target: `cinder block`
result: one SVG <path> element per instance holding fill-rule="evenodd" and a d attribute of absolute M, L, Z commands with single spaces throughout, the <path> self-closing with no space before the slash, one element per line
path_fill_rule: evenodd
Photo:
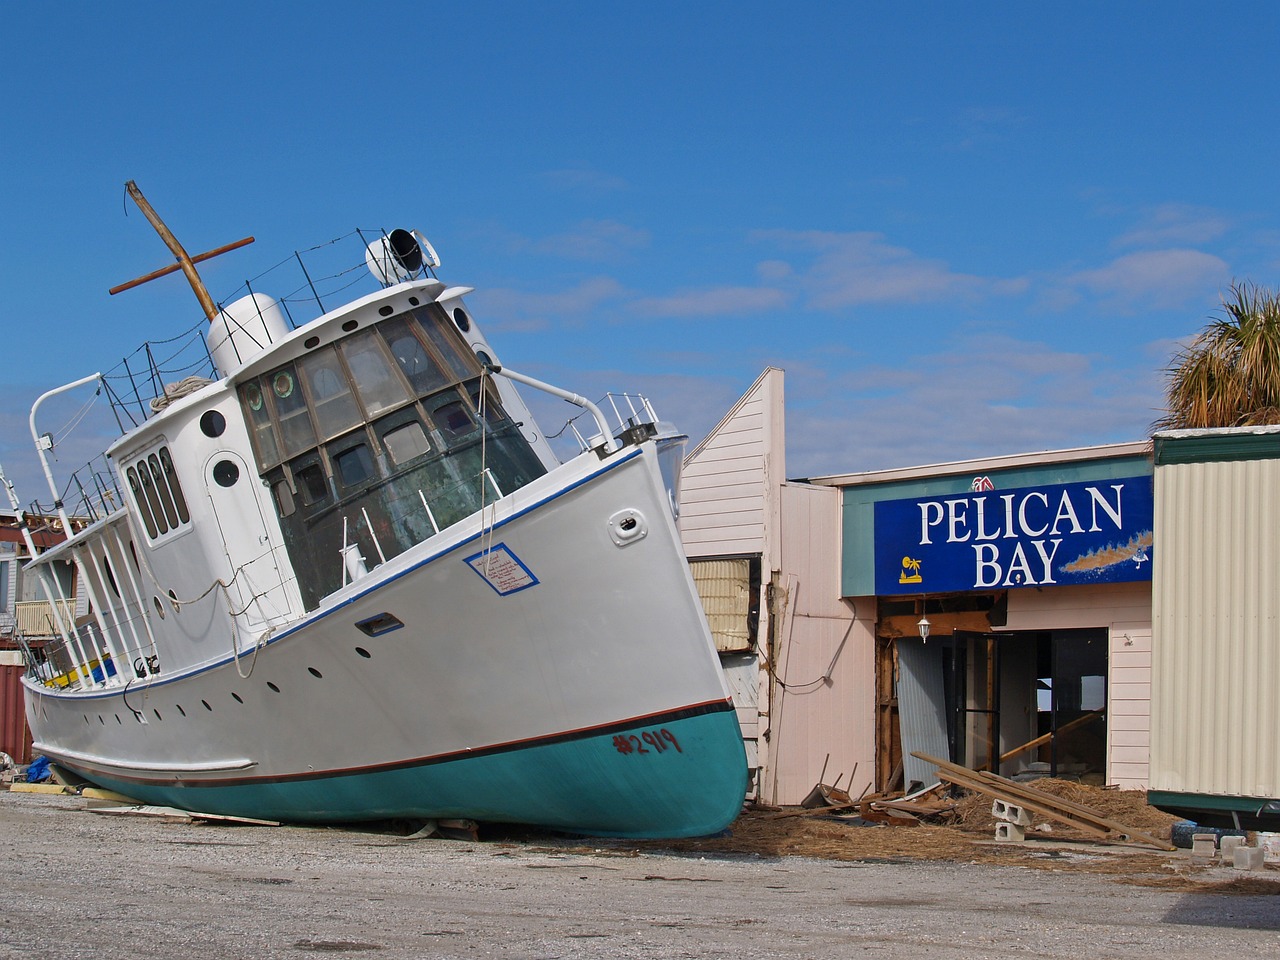
<path fill-rule="evenodd" d="M 1001 822 L 996 824 L 995 829 L 995 840 L 1003 842 L 1019 842 L 1025 840 L 1025 827 L 1011 822 Z"/>
<path fill-rule="evenodd" d="M 1260 848 L 1240 845 L 1234 848 L 1234 865 L 1236 869 L 1245 870 L 1258 870 L 1263 869 L 1265 861 L 1265 851 Z"/>
<path fill-rule="evenodd" d="M 1213 834 L 1194 834 L 1192 840 L 1191 854 L 1194 858 L 1207 859 L 1212 859 L 1216 856 L 1217 848 L 1217 837 Z"/>
<path fill-rule="evenodd" d="M 1023 807 L 998 799 L 994 799 L 991 811 L 992 815 L 998 819 L 1025 827 L 1032 824 L 1032 818 Z"/>
<path fill-rule="evenodd" d="M 1225 835 L 1220 837 L 1219 844 L 1219 849 L 1224 861 L 1231 860 L 1234 855 L 1234 851 L 1239 847 L 1246 845 L 1246 837 L 1230 835 Z"/>

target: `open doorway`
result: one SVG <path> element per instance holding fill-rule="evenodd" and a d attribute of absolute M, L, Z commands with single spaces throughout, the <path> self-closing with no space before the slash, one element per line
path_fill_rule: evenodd
<path fill-rule="evenodd" d="M 1094 629 L 984 633 L 957 630 L 949 637 L 930 638 L 927 647 L 914 638 L 898 638 L 898 698 L 908 709 L 901 719 L 902 749 L 905 761 L 914 749 L 937 757 L 944 742 L 949 759 L 974 769 L 993 770 L 1007 777 L 1026 780 L 1050 776 L 1101 784 L 1106 781 L 1108 630 Z M 920 771 L 917 775 L 927 777 L 934 771 Z"/>
<path fill-rule="evenodd" d="M 1005 776 L 1028 779 L 1045 776 L 1106 782 L 1107 631 L 1103 629 L 1067 630 L 978 634 L 957 631 L 949 640 L 943 654 L 947 693 L 948 737 L 953 759 L 970 767 L 994 770 Z"/>

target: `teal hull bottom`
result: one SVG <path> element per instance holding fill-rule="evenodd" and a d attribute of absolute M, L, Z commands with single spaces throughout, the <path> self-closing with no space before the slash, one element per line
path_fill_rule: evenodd
<path fill-rule="evenodd" d="M 405 818 L 463 818 L 484 822 L 529 824 L 578 834 L 632 838 L 669 838 L 711 835 L 723 829 L 739 814 L 746 792 L 746 762 L 740 731 L 731 704 L 724 703 L 589 731 L 571 733 L 485 749 L 382 766 L 281 777 L 240 777 L 231 781 L 178 782 L 142 776 L 104 776 L 101 771 L 76 770 L 96 784 L 147 803 L 205 813 L 289 822 L 348 822 Z"/>

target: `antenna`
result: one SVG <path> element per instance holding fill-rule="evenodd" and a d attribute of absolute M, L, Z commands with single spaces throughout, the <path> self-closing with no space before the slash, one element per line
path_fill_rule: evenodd
<path fill-rule="evenodd" d="M 241 240 L 192 257 L 187 252 L 152 207 L 134 181 L 130 180 L 125 185 L 130 196 L 177 259 L 177 263 L 114 287 L 108 291 L 112 295 L 181 269 L 189 282 L 207 318 L 212 321 L 218 314 L 218 310 L 195 268 L 195 264 L 254 242 L 254 237 L 249 237 Z"/>

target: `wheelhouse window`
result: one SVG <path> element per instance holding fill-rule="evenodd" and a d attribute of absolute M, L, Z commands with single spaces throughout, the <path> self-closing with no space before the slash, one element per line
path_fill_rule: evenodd
<path fill-rule="evenodd" d="M 411 400 L 404 382 L 396 373 L 381 344 L 381 339 L 375 331 L 369 331 L 340 342 L 340 349 L 350 369 L 358 392 L 366 412 L 370 418 Z"/>
<path fill-rule="evenodd" d="M 311 609 L 344 583 L 341 564 L 332 561 L 346 546 L 357 545 L 365 557 L 392 558 L 484 507 L 496 490 L 514 491 L 546 471 L 519 428 L 503 411 L 497 391 L 485 385 L 481 366 L 451 319 L 438 304 L 430 304 L 365 325 L 328 344 L 314 343 L 301 357 L 242 382 L 238 389 L 261 476 L 270 490 L 305 607 Z M 159 491 L 152 488 L 156 528 L 171 520 Z M 136 478 L 141 502 L 152 503 L 141 474 Z"/>

